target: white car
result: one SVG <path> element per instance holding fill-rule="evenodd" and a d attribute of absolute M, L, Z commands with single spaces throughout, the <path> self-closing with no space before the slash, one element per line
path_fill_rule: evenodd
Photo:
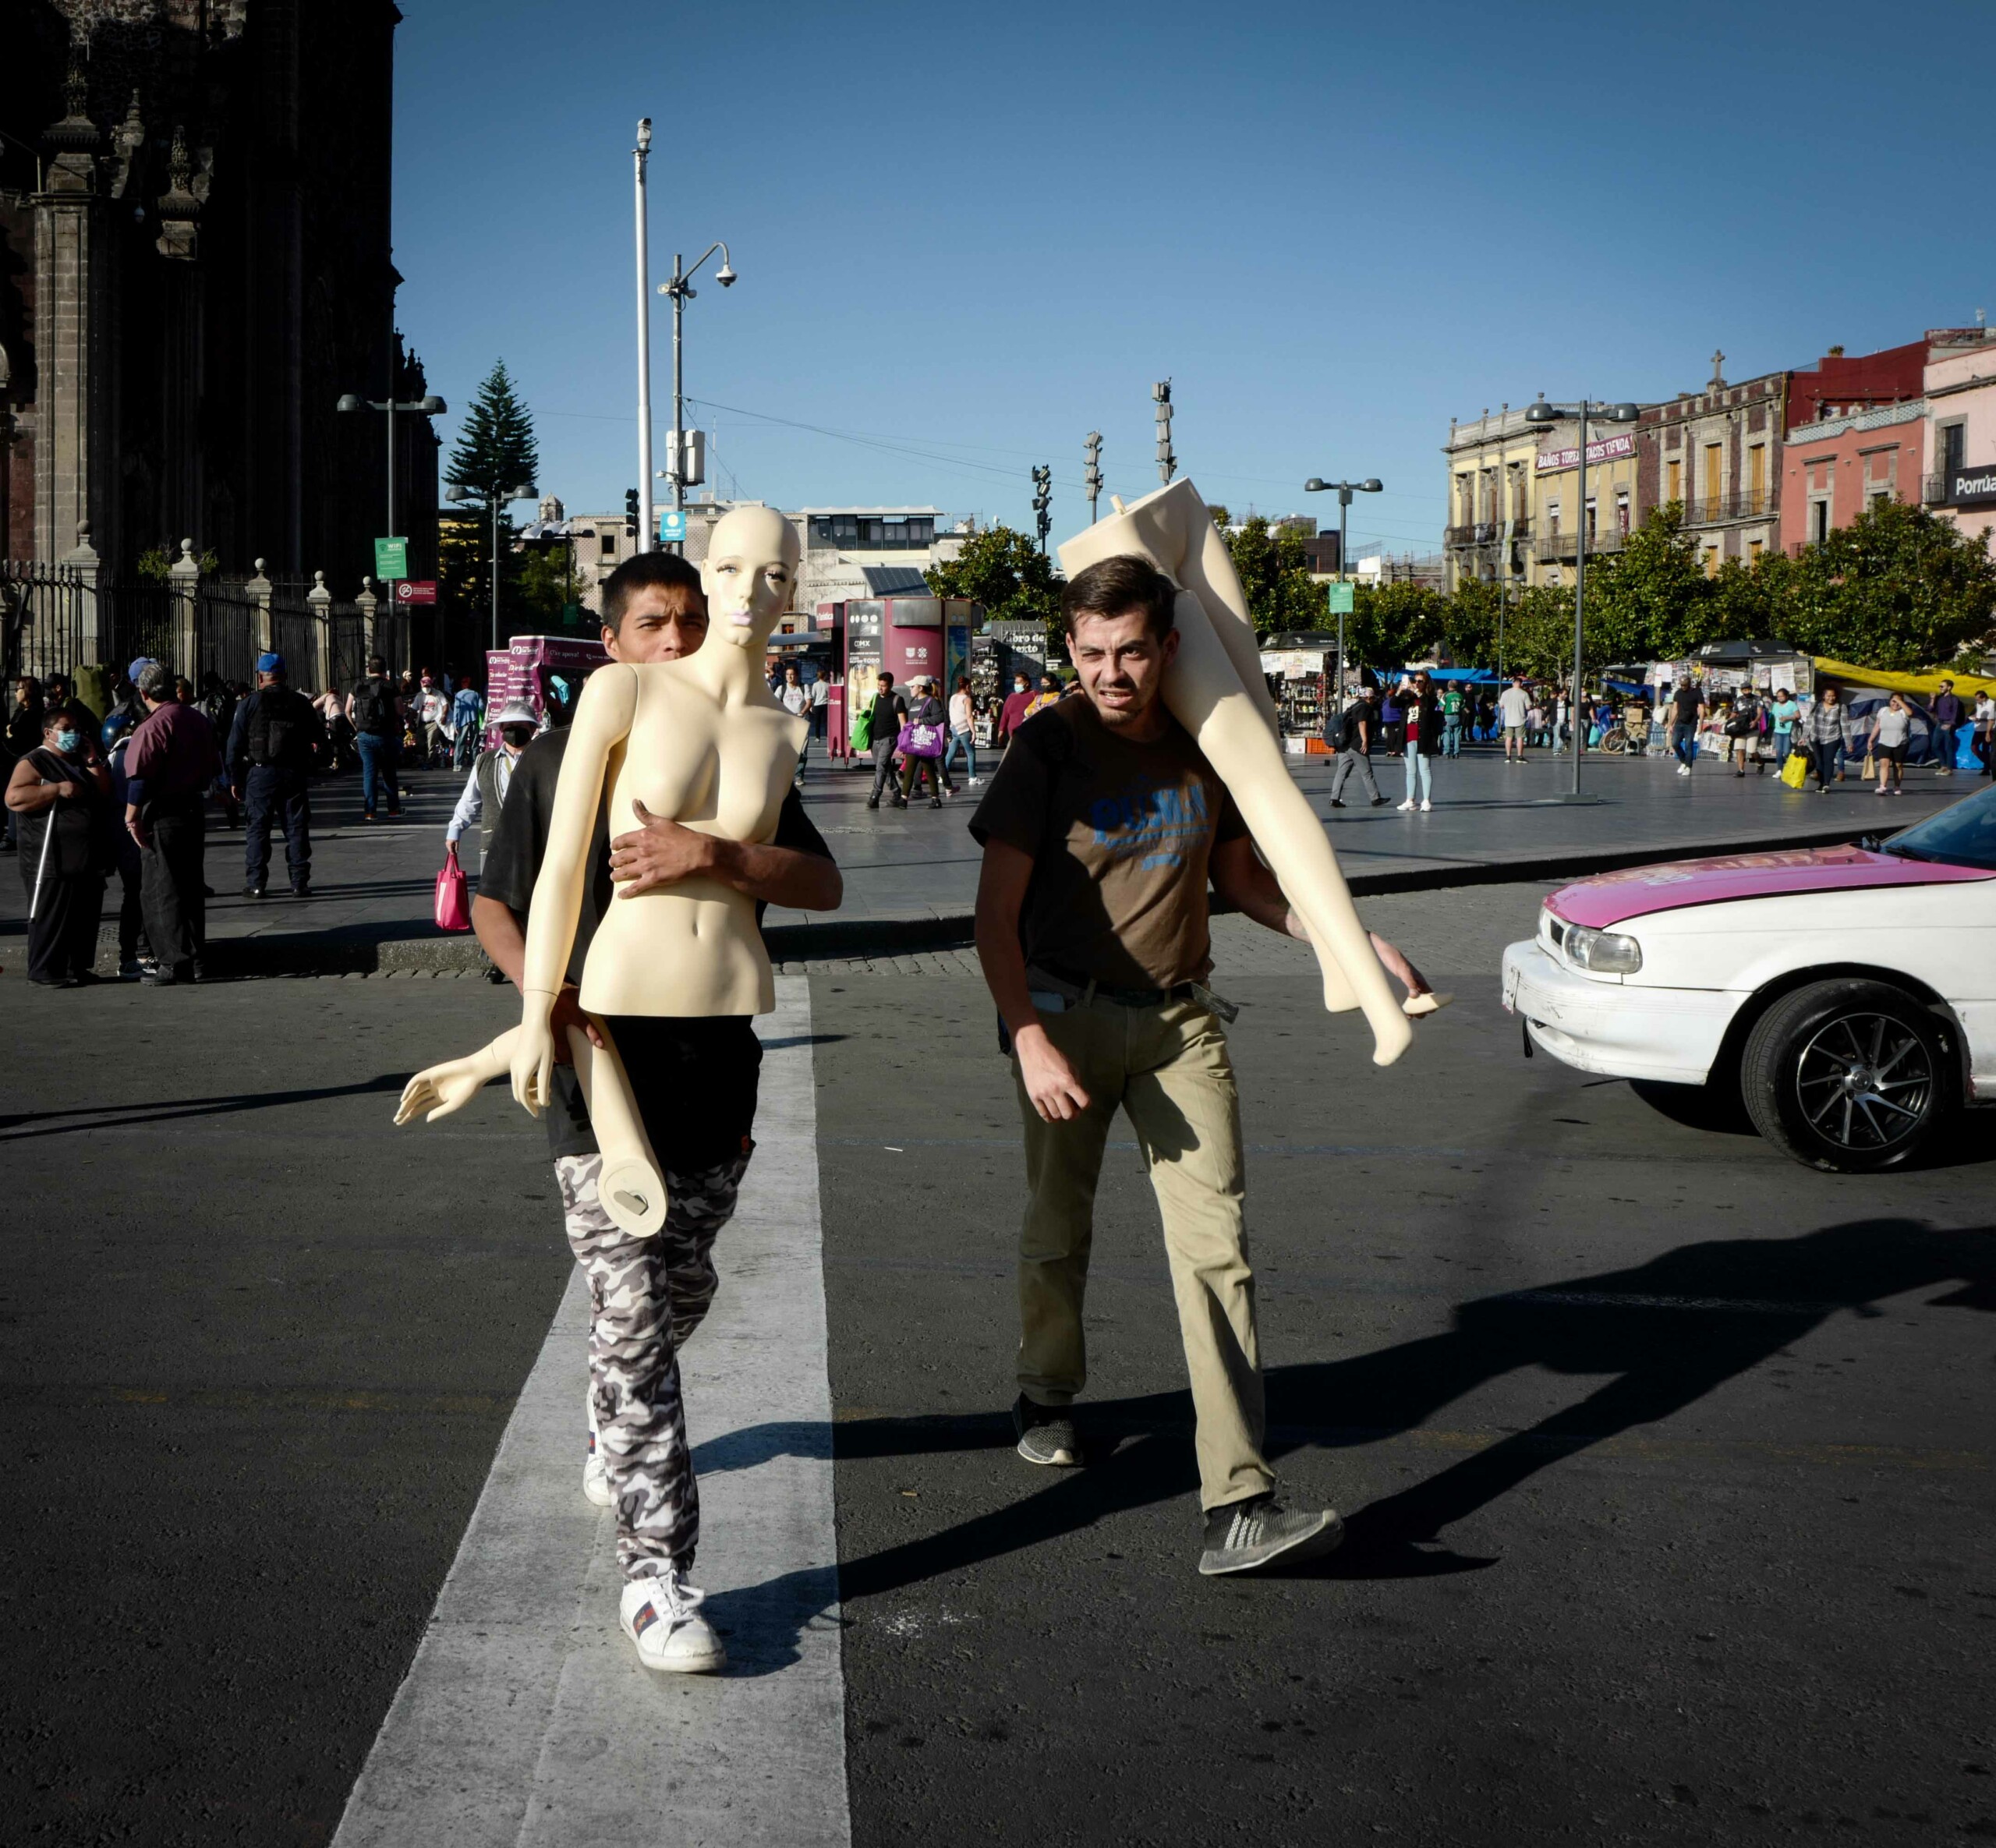
<path fill-rule="evenodd" d="M 1522 1018 L 1526 1041 L 1579 1070 L 1627 1078 L 1659 1106 L 1692 1120 L 1742 1102 L 1759 1133 L 1800 1161 L 1826 1170 L 1864 1172 L 1902 1164 L 1932 1139 L 1960 1106 L 1996 1103 L 1996 788 L 1985 788 L 1885 842 L 1684 861 L 1603 875 L 1562 888 L 1545 900 L 1534 939 L 1509 945 L 1503 957 L 1502 1004 Z"/>

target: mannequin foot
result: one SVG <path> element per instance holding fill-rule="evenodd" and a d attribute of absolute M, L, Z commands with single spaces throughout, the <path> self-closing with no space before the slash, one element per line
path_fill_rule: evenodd
<path fill-rule="evenodd" d="M 669 1202 L 662 1177 L 646 1163 L 637 1157 L 627 1157 L 605 1165 L 599 1180 L 599 1200 L 603 1208 L 619 1229 L 634 1237 L 650 1237 L 658 1233 L 664 1224 Z"/>

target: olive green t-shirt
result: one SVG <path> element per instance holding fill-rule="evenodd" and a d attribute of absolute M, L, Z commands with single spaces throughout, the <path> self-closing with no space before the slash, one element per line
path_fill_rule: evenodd
<path fill-rule="evenodd" d="M 1078 981 L 1125 988 L 1164 988 L 1204 978 L 1211 970 L 1207 891 L 1210 851 L 1216 840 L 1232 841 L 1248 830 L 1230 795 L 1191 736 L 1173 720 L 1164 738 L 1148 745 L 1128 742 L 1104 725 L 1086 698 L 1071 699 L 1040 711 L 1020 728 L 968 826 L 981 845 L 996 839 L 1029 855 L 1035 863 L 1019 922 L 1028 965 Z"/>

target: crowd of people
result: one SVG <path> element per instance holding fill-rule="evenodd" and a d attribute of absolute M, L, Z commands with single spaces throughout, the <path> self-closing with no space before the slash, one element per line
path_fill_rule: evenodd
<path fill-rule="evenodd" d="M 206 836 L 211 823 L 244 831 L 244 895 L 260 900 L 268 894 L 273 832 L 282 835 L 288 885 L 295 899 L 311 897 L 312 783 L 336 770 L 360 769 L 364 821 L 399 814 L 402 767 L 470 766 L 477 759 L 486 708 L 478 689 L 427 670 L 395 676 L 377 656 L 356 687 L 310 694 L 292 689 L 285 657 L 272 651 L 257 659 L 253 685 L 207 673 L 198 688 L 165 663 L 141 656 L 114 678 L 108 711 L 101 716 L 80 698 L 75 682 L 63 674 L 17 679 L 6 724 L 5 831 L 0 850 L 18 858 L 28 902 L 29 980 L 41 986 L 76 987 L 96 981 L 97 941 L 109 881 L 119 880 L 119 976 L 161 986 L 203 979 L 206 972 Z"/>

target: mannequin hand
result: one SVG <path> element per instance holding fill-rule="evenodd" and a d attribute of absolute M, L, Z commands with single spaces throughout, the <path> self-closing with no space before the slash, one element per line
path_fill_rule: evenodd
<path fill-rule="evenodd" d="M 593 1046 L 601 1050 L 607 1043 L 598 1025 L 580 1008 L 579 989 L 565 985 L 556 998 L 550 1020 L 550 1029 L 554 1039 L 556 1062 L 565 1065 L 572 1064 L 568 1035 L 570 1028 L 581 1029 Z"/>
<path fill-rule="evenodd" d="M 550 1021 L 550 1005 L 533 1006 L 535 997 L 529 997 L 529 1009 L 523 1017 L 511 1062 L 511 1089 L 515 1100 L 536 1117 L 550 1100 L 555 1043 Z"/>
<path fill-rule="evenodd" d="M 1035 1110 L 1046 1121 L 1074 1120 L 1088 1108 L 1091 1100 L 1072 1067 L 1041 1025 L 1035 1025 L 1021 1029 L 1014 1036 L 1014 1049 L 1019 1058 L 1021 1077 Z"/>
<path fill-rule="evenodd" d="M 613 879 L 620 886 L 619 897 L 628 897 L 706 872 L 713 863 L 716 846 L 712 838 L 672 820 L 652 814 L 641 801 L 632 805 L 642 826 L 639 829 L 614 837 L 611 844 L 610 863 Z"/>
<path fill-rule="evenodd" d="M 412 1078 L 403 1091 L 394 1121 L 398 1128 L 421 1114 L 431 1123 L 460 1109 L 485 1083 L 490 1071 L 477 1069 L 477 1054 L 471 1057 L 446 1061 L 419 1072 Z"/>

